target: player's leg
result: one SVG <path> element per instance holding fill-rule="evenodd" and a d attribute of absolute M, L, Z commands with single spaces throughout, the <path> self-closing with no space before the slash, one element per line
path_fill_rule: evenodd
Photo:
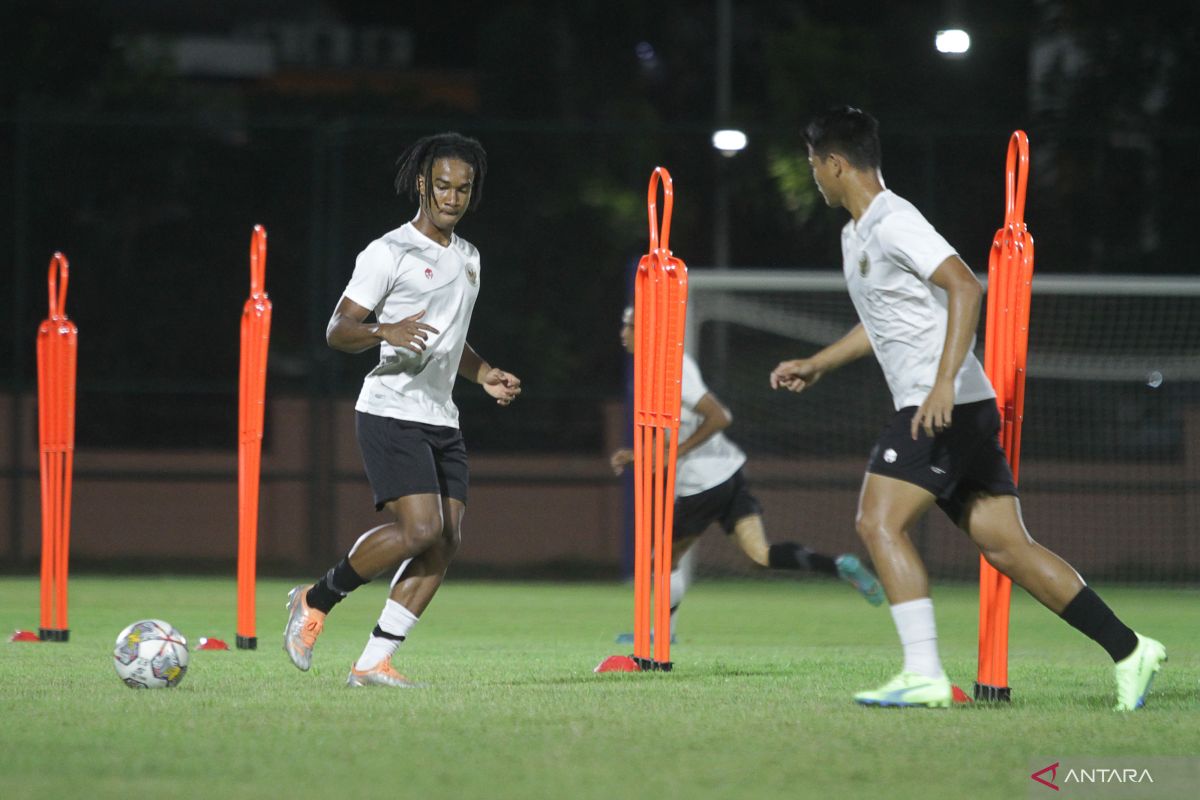
<path fill-rule="evenodd" d="M 351 592 L 383 573 L 394 571 L 400 564 L 432 547 L 441 536 L 442 520 L 440 497 L 435 494 L 419 494 L 397 498 L 383 504 L 395 521 L 367 531 L 353 545 L 348 554 L 311 585 L 294 587 L 289 595 L 289 619 L 285 628 L 284 649 L 297 667 L 305 671 L 311 666 L 312 650 L 322 629 L 326 615 Z"/>
<path fill-rule="evenodd" d="M 674 538 L 672 545 L 672 570 L 670 578 L 670 630 L 671 642 L 675 643 L 677 635 L 676 619 L 682 600 L 694 577 L 694 566 L 697 550 L 695 546 L 699 540 L 699 535 L 683 538 Z"/>
<path fill-rule="evenodd" d="M 676 498 L 673 515 L 672 546 L 672 570 L 670 580 L 670 615 L 672 644 L 677 636 L 676 619 L 683 598 L 694 577 L 695 545 L 701 535 L 716 518 L 713 503 L 713 489 L 698 494 Z M 616 637 L 617 643 L 633 643 L 633 632 L 623 632 Z"/>
<path fill-rule="evenodd" d="M 415 685 L 392 668 L 391 657 L 434 597 L 460 544 L 462 519 L 465 513 L 469 481 L 467 454 L 459 429 L 424 427 L 421 432 L 432 456 L 434 478 L 438 487 L 438 495 L 433 502 L 436 512 L 436 533 L 427 547 L 397 565 L 385 606 L 361 656 L 351 668 L 347 681 L 349 686 L 379 685 L 405 687 Z"/>
<path fill-rule="evenodd" d="M 719 487 L 720 495 L 719 513 L 717 518 L 727 535 L 732 536 L 738 546 L 752 561 L 760 566 L 775 569 L 795 571 L 814 571 L 837 576 L 837 567 L 833 558 L 813 552 L 797 542 L 791 541 L 772 543 L 767 537 L 761 504 L 751 492 L 742 470 L 738 469 L 728 480 Z"/>
<path fill-rule="evenodd" d="M 768 540 L 762 515 L 755 514 L 740 518 L 734 523 L 732 535 L 739 548 L 754 562 L 763 567 L 779 570 L 813 572 L 848 581 L 874 606 L 883 602 L 883 591 L 875 577 L 854 554 L 845 553 L 835 558 L 826 554 L 816 552 L 795 541 L 788 541 L 773 543 Z"/>
<path fill-rule="evenodd" d="M 288 618 L 284 634 L 284 648 L 295 665 L 302 670 L 309 669 L 315 640 L 322 630 L 325 617 L 345 596 L 380 574 L 394 571 L 402 563 L 429 548 L 441 538 L 443 524 L 441 506 L 443 482 L 434 451 L 444 437 L 458 435 L 457 430 L 438 428 L 359 412 L 356 416 L 356 433 L 366 472 L 374 496 L 376 510 L 387 510 L 392 521 L 364 533 L 344 558 L 313 584 L 297 586 L 289 593 Z M 465 453 L 462 458 L 465 472 Z"/>
<path fill-rule="evenodd" d="M 960 524 L 991 565 L 1028 591 L 1040 602 L 1056 614 L 1060 614 L 1084 587 L 1084 583 L 1076 571 L 1061 558 L 1032 539 L 1023 522 L 1018 499 L 1012 495 L 992 495 L 976 494 L 966 502 Z"/>
<path fill-rule="evenodd" d="M 388 599 L 362 654 L 352 667 L 347 682 L 349 686 L 383 685 L 403 688 L 416 685 L 392 668 L 391 659 L 431 601 L 441 584 L 461 541 L 461 524 L 465 509 L 465 503 L 451 498 L 442 498 L 441 503 L 442 530 L 438 541 L 418 555 L 400 564 L 391 583 Z"/>
<path fill-rule="evenodd" d="M 935 501 L 934 495 L 924 488 L 900 479 L 868 472 L 862 487 L 856 519 L 857 530 L 870 554 L 891 606 L 891 612 L 904 651 L 904 665 L 900 674 L 879 689 L 857 693 L 854 700 L 865 705 L 948 707 L 951 701 L 951 686 L 942 668 L 938 651 L 935 619 L 925 567 L 908 534 Z"/>
<path fill-rule="evenodd" d="M 1153 680 L 1166 656 L 1165 648 L 1158 641 L 1139 635 L 1123 623 L 1067 562 L 1032 539 L 1023 523 L 1019 501 L 1015 496 L 979 494 L 967 501 L 961 520 L 962 526 L 992 566 L 1022 587 L 1049 609 L 1104 648 L 1115 663 L 1118 698 L 1116 710 L 1132 710 L 1141 706 Z"/>

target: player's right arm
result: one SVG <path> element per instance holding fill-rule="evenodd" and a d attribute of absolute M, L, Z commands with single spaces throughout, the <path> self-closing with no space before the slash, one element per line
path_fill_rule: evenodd
<path fill-rule="evenodd" d="M 711 392 L 706 392 L 692 409 L 701 417 L 701 422 L 694 432 L 679 444 L 676 457 L 681 458 L 730 425 L 732 421 L 732 414 L 724 404 Z M 628 448 L 622 448 L 613 452 L 610 456 L 609 462 L 614 474 L 619 475 L 623 473 L 625 467 L 634 461 L 634 452 Z"/>
<path fill-rule="evenodd" d="M 381 341 L 421 354 L 425 350 L 428 336 L 440 331 L 420 321 L 425 311 L 419 311 L 394 323 L 364 322 L 374 308 L 379 308 L 393 288 L 395 261 L 387 245 L 378 239 L 370 244 L 357 256 L 352 276 L 327 326 L 326 341 L 332 348 L 349 353 L 358 353 L 379 345 Z"/>
<path fill-rule="evenodd" d="M 633 462 L 634 458 L 634 453 L 632 449 L 626 448 L 620 448 L 612 453 L 609 460 L 610 466 L 615 475 L 621 475 L 627 465 Z"/>
<path fill-rule="evenodd" d="M 709 392 L 704 394 L 694 406 L 692 410 L 701 417 L 701 423 L 687 439 L 680 442 L 677 452 L 677 458 L 681 458 L 730 425 L 732 421 L 732 414 L 713 393 Z"/>
<path fill-rule="evenodd" d="M 326 334 L 327 342 L 332 348 L 349 353 L 358 353 L 379 345 L 382 340 L 394 346 L 405 348 L 419 354 L 424 351 L 430 334 L 438 334 L 438 330 L 420 320 L 426 311 L 420 311 L 395 323 L 369 323 L 363 322 L 372 311 L 343 296 L 329 321 Z"/>
<path fill-rule="evenodd" d="M 770 384 L 773 389 L 784 388 L 794 392 L 800 392 L 816 383 L 824 374 L 871 353 L 871 344 L 863 326 L 860 322 L 842 338 L 810 357 L 781 362 L 770 374 Z"/>

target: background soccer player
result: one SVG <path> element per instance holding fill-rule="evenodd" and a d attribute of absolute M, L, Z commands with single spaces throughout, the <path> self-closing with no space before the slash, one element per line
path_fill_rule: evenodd
<path fill-rule="evenodd" d="M 717 521 L 735 540 L 742 551 L 759 566 L 784 570 L 804 570 L 842 578 L 853 584 L 873 606 L 881 604 L 884 596 L 876 578 L 852 553 L 832 558 L 790 541 L 771 544 L 767 539 L 760 503 L 751 493 L 741 468 L 747 460 L 743 451 L 722 432 L 733 422 L 729 410 L 706 386 L 696 362 L 685 353 L 683 360 L 679 441 L 677 452 L 671 586 L 671 635 L 675 634 L 676 612 L 691 579 L 692 548 L 710 525 Z M 627 352 L 634 353 L 633 308 L 627 307 L 622 316 L 621 341 Z M 610 456 L 610 464 L 618 476 L 634 458 L 631 449 L 619 449 Z"/>
<path fill-rule="evenodd" d="M 782 362 L 770 373 L 770 386 L 799 392 L 815 384 L 824 374 L 874 351 L 892 393 L 896 413 L 871 453 L 858 504 L 857 527 L 884 585 L 905 654 L 902 672 L 879 689 L 854 695 L 862 704 L 943 707 L 951 702 L 951 686 L 940 664 L 932 603 L 925 569 L 908 533 L 935 502 L 970 536 L 988 562 L 1106 650 L 1116 664 L 1117 711 L 1139 708 L 1166 654 L 1163 645 L 1129 629 L 1063 559 L 1035 542 L 1024 527 L 1013 477 L 998 441 L 999 419 L 992 386 L 973 352 L 982 288 L 972 272 L 914 206 L 885 188 L 880 170 L 881 151 L 876 120 L 860 110 L 843 106 L 817 117 L 805 131 L 813 177 L 828 206 L 845 208 L 852 216 L 842 231 L 843 272 L 860 321 L 846 336 L 808 358 Z"/>
<path fill-rule="evenodd" d="M 380 574 L 394 573 L 385 606 L 363 652 L 349 672 L 348 685 L 412 686 L 411 682 L 392 667 L 391 657 L 434 596 L 456 551 L 467 500 L 468 470 L 466 453 L 451 392 L 457 375 L 477 383 L 504 407 L 521 393 L 518 378 L 489 364 L 467 343 L 466 337 L 480 282 L 480 258 L 477 249 L 454 233 L 455 224 L 480 201 L 486 169 L 486 153 L 476 140 L 449 133 L 420 139 L 401 155 L 395 189 L 419 201 L 416 218 L 372 242 L 359 254 L 352 277 L 328 325 L 327 340 L 333 348 L 354 354 L 379 345 L 381 362 L 366 377 L 356 405 L 357 436 L 377 510 L 386 510 L 392 521 L 362 534 L 349 553 L 312 586 L 297 586 L 290 592 L 283 648 L 301 671 L 310 668 L 313 646 L 328 613 L 347 594 Z"/>

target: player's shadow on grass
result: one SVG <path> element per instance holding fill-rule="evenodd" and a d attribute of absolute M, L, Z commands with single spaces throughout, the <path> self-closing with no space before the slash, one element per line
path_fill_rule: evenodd
<path fill-rule="evenodd" d="M 677 683 L 708 680 L 714 678 L 751 678 L 758 677 L 775 678 L 795 675 L 795 669 L 783 665 L 763 667 L 746 667 L 735 665 L 718 664 L 714 665 L 678 665 L 669 672 L 642 672 L 612 673 L 600 675 L 593 672 L 592 667 L 582 666 L 579 672 L 566 676 L 531 677 L 520 680 L 497 679 L 479 682 L 484 686 L 522 686 L 577 685 L 592 682 L 605 681 L 616 684 L 623 684 L 647 680 L 669 680 Z"/>

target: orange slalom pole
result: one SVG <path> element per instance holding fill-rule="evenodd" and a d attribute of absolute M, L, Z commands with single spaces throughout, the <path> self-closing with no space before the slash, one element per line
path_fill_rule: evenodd
<path fill-rule="evenodd" d="M 670 582 L 674 500 L 687 291 L 687 267 L 669 251 L 669 234 L 673 203 L 672 181 L 667 169 L 658 166 L 651 175 L 648 193 L 649 252 L 638 261 L 634 284 L 634 395 L 633 424 L 635 535 L 634 574 L 634 651 L 631 657 L 612 655 L 595 668 L 595 672 L 670 670 Z M 664 199 L 661 227 L 658 216 L 658 190 L 661 182 Z"/>
<path fill-rule="evenodd" d="M 39 327 L 37 341 L 41 499 L 42 520 L 41 611 L 38 639 L 45 641 L 69 641 L 68 574 L 73 464 L 75 403 L 78 330 L 66 315 L 65 306 L 70 264 L 62 253 L 55 253 L 51 259 L 48 274 L 49 316 Z"/>
<path fill-rule="evenodd" d="M 1006 162 L 1006 204 L 1004 226 L 996 233 L 989 256 L 989 279 L 985 347 L 985 369 L 996 391 L 996 400 L 1001 420 L 1000 441 L 1006 453 L 1015 483 L 1019 475 L 1020 440 L 1024 408 L 1024 398 L 1033 261 L 1033 242 L 1024 220 L 1029 155 L 1027 134 L 1018 130 L 1010 138 Z M 974 687 L 976 700 L 1009 700 L 1011 696 L 1007 673 L 1011 596 L 1011 581 L 980 557 L 980 624 L 977 679 Z"/>
<path fill-rule="evenodd" d="M 672 257 L 664 244 L 663 249 L 666 280 L 666 319 L 663 355 L 665 366 L 663 378 L 663 426 L 670 432 L 665 474 L 666 479 L 662 546 L 658 551 L 660 564 L 656 629 L 670 632 L 671 599 L 670 582 L 673 562 L 672 553 L 673 546 L 674 500 L 680 420 L 682 364 L 686 315 L 687 269 L 680 260 Z M 670 664 L 670 636 L 666 635 L 655 639 L 655 660 L 660 664 Z"/>
<path fill-rule="evenodd" d="M 237 592 L 237 629 L 236 644 L 238 649 L 253 649 L 257 647 L 255 610 L 257 540 L 266 372 L 272 306 L 265 289 L 266 244 L 267 234 L 262 225 L 255 225 L 250 246 L 250 295 L 244 305 L 241 323 L 241 350 L 239 384 L 239 505 Z"/>
<path fill-rule="evenodd" d="M 651 565 L 652 473 L 653 436 L 650 425 L 648 404 L 653 356 L 652 347 L 648 342 L 654 323 L 650 256 L 640 259 L 635 281 L 635 342 L 634 361 L 635 383 L 634 447 L 635 469 L 635 560 L 634 659 L 650 661 Z M 652 227 L 652 239 L 657 235 Z"/>

